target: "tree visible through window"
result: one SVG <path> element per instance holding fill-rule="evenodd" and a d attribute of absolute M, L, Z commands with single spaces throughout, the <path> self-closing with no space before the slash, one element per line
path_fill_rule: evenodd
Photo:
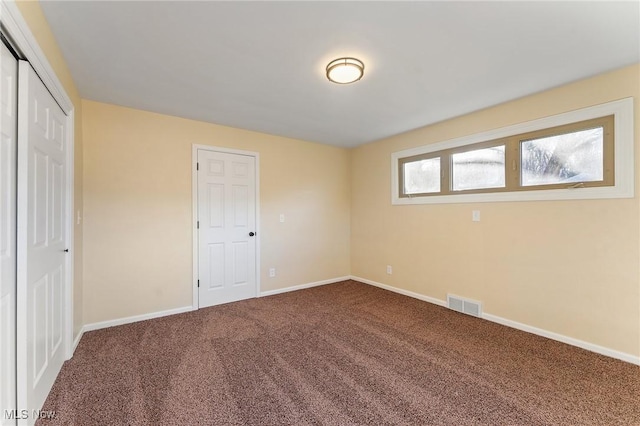
<path fill-rule="evenodd" d="M 597 128 L 537 139 L 523 141 L 521 149 L 522 157 L 522 186 L 599 181 L 603 180 L 604 148 L 604 127 Z"/>

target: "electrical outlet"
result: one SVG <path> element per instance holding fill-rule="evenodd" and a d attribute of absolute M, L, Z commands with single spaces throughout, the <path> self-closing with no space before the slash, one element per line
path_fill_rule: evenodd
<path fill-rule="evenodd" d="M 270 268 L 269 271 L 269 277 L 273 278 L 274 277 L 276 276 L 276 268 Z"/>
<path fill-rule="evenodd" d="M 279 221 L 280 223 L 284 223 L 285 221 L 285 216 L 282 212 L 279 216 Z"/>
<path fill-rule="evenodd" d="M 480 211 L 478 210 L 473 210 L 472 213 L 472 221 L 477 222 L 481 221 L 480 220 Z"/>
<path fill-rule="evenodd" d="M 386 273 L 390 275 L 393 273 L 392 266 L 388 265 L 386 267 Z"/>

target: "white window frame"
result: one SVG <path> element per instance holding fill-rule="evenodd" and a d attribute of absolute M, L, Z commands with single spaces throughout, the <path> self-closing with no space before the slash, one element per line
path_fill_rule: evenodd
<path fill-rule="evenodd" d="M 492 130 L 428 145 L 395 152 L 391 156 L 391 204 L 398 205 L 493 202 L 518 201 L 603 199 L 634 198 L 634 132 L 633 97 L 619 100 Z M 597 118 L 614 115 L 614 147 L 615 185 L 611 186 L 565 189 L 548 189 L 524 191 L 442 195 L 399 197 L 399 159 L 484 142 L 516 135 Z"/>

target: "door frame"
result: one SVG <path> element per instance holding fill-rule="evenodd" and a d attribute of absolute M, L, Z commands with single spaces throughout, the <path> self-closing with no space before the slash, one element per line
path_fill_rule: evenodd
<path fill-rule="evenodd" d="M 82 333 L 74 339 L 73 306 L 74 259 L 75 255 L 74 246 L 74 187 L 74 157 L 75 107 L 26 22 L 16 4 L 12 1 L 0 0 L 0 15 L 2 19 L 2 31 L 22 58 L 30 63 L 36 73 L 66 115 L 65 126 L 67 130 L 66 139 L 67 159 L 66 184 L 67 195 L 65 201 L 65 207 L 67 214 L 66 244 L 71 254 L 65 258 L 66 275 L 64 284 L 63 305 L 64 312 L 63 341 L 65 359 L 70 359 Z M 17 297 L 20 298 L 20 281 L 24 274 L 26 265 L 24 257 L 20 258 L 20 235 L 26 231 L 25 226 L 27 212 L 18 205 L 17 210 L 18 259 L 17 270 Z M 26 190 L 27 184 L 18 172 L 17 185 L 18 193 Z M 20 329 L 20 321 L 17 321 L 16 343 L 26 336 L 25 330 Z M 17 300 L 16 308 L 21 305 Z M 21 140 L 18 134 L 18 145 Z M 18 374 L 17 381 L 21 380 Z M 21 313 L 17 312 L 18 318 Z"/>
<path fill-rule="evenodd" d="M 198 288 L 199 270 L 199 252 L 198 225 L 197 227 L 199 206 L 198 201 L 198 175 L 197 171 L 198 155 L 199 150 L 255 157 L 255 173 L 256 207 L 255 211 L 256 219 L 256 268 L 255 272 L 256 292 L 256 297 L 260 297 L 260 290 L 261 286 L 260 279 L 261 274 L 260 259 L 261 234 L 260 217 L 260 165 L 258 152 L 241 150 L 200 144 L 193 144 L 192 149 L 192 239 L 193 247 L 192 251 L 193 263 L 192 292 L 192 309 L 196 310 L 199 309 L 199 292 Z"/>

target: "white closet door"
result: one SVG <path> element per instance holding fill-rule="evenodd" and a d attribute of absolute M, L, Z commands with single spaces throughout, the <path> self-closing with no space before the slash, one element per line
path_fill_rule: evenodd
<path fill-rule="evenodd" d="M 17 138 L 17 87 L 18 63 L 6 46 L 0 41 L 1 50 L 0 65 L 0 222 L 0 411 L 1 425 L 15 425 L 15 419 L 10 418 L 5 410 L 16 410 L 16 373 L 15 358 L 16 342 L 15 338 L 16 270 L 16 181 L 17 165 L 16 160 Z"/>
<path fill-rule="evenodd" d="M 66 183 L 67 153 L 66 116 L 27 62 L 19 61 L 18 162 L 18 211 L 17 338 L 18 408 L 29 412 L 28 424 L 34 423 L 33 411 L 41 408 L 65 360 L 64 319 L 67 243 L 67 187 Z"/>

